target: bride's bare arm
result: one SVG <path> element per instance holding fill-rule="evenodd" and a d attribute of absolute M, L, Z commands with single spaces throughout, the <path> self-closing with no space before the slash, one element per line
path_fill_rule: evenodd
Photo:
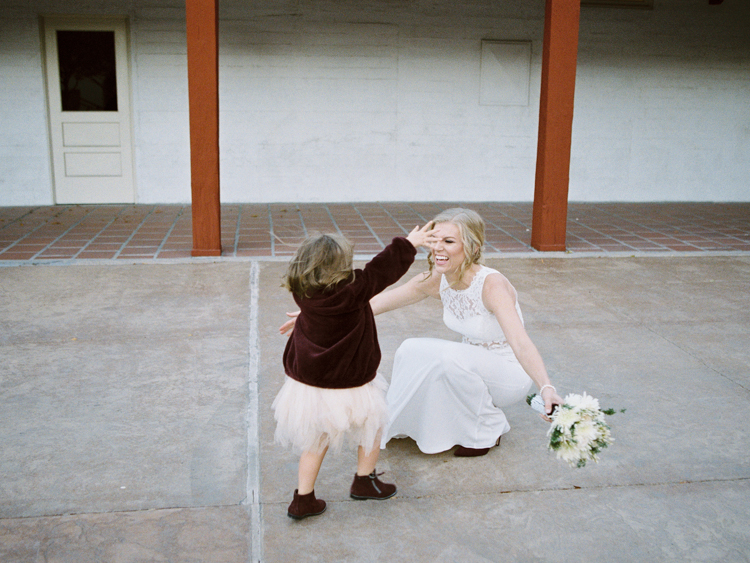
<path fill-rule="evenodd" d="M 424 272 L 417 275 L 402 285 L 391 289 L 388 289 L 370 299 L 370 304 L 374 314 L 375 315 L 390 311 L 419 302 L 429 296 L 435 297 L 439 297 L 439 275 L 428 276 L 428 272 Z"/>
<path fill-rule="evenodd" d="M 490 275 L 486 278 L 483 290 L 483 300 L 485 307 L 495 315 L 517 359 L 526 372 L 540 389 L 545 388 L 542 394 L 547 412 L 551 411 L 552 404 L 562 404 L 563 400 L 552 387 L 547 371 L 541 356 L 525 329 L 515 307 L 516 297 L 515 291 L 508 280 L 503 275 Z"/>
<path fill-rule="evenodd" d="M 396 309 L 419 302 L 429 296 L 439 298 L 439 276 L 429 276 L 424 272 L 417 275 L 403 285 L 382 292 L 370 299 L 370 304 L 375 315 Z M 294 327 L 299 311 L 285 313 L 291 318 L 278 329 L 280 334 L 290 334 Z"/>

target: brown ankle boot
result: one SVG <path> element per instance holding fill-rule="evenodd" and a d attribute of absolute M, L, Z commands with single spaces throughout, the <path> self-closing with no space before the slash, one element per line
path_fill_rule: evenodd
<path fill-rule="evenodd" d="M 326 504 L 324 500 L 315 498 L 314 491 L 304 495 L 299 495 L 297 490 L 295 490 L 293 500 L 288 509 L 288 516 L 295 519 L 302 519 L 309 516 L 313 516 L 321 514 L 326 510 Z"/>
<path fill-rule="evenodd" d="M 355 475 L 350 491 L 351 498 L 358 500 L 362 500 L 373 499 L 382 500 L 390 498 L 396 494 L 397 490 L 396 486 L 392 484 L 387 484 L 380 481 L 375 471 L 370 474 L 365 476 Z"/>

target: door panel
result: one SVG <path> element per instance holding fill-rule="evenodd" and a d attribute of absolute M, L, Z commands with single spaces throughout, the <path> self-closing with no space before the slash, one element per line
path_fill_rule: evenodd
<path fill-rule="evenodd" d="M 136 200 L 134 188 L 126 21 L 117 19 L 67 18 L 45 18 L 45 51 L 50 129 L 56 203 L 132 203 Z"/>
<path fill-rule="evenodd" d="M 118 177 L 122 175 L 121 158 L 121 154 L 111 152 L 107 153 L 97 152 L 82 153 L 70 152 L 65 152 L 65 169 L 67 177 L 109 177 L 113 176 Z"/>
<path fill-rule="evenodd" d="M 97 146 L 115 147 L 120 145 L 120 130 L 119 123 L 99 123 L 95 124 L 81 123 L 62 123 L 63 143 L 65 147 L 74 147 Z"/>

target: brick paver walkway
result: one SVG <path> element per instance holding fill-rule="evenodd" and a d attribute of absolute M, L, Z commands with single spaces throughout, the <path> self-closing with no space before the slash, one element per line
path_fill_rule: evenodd
<path fill-rule="evenodd" d="M 479 211 L 487 223 L 487 253 L 535 253 L 530 246 L 532 203 L 449 203 L 437 202 L 401 203 L 247 204 L 222 206 L 222 255 L 229 257 L 283 257 L 291 255 L 299 242 L 311 231 L 340 232 L 354 240 L 357 255 L 375 254 L 395 236 L 406 234 L 415 224 L 422 224 L 443 209 L 463 205 Z M 58 206 L 0 208 L 0 260 L 37 262 L 51 260 L 90 259 L 165 259 L 190 257 L 192 242 L 190 205 L 62 205 Z M 589 252 L 750 251 L 750 203 L 571 203 L 568 214 L 567 247 L 568 252 Z"/>

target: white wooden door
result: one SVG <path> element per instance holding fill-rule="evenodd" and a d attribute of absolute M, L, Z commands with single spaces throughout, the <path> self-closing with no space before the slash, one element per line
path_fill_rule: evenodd
<path fill-rule="evenodd" d="M 131 118 L 130 110 L 127 26 L 125 20 L 116 19 L 68 18 L 44 18 L 47 87 L 55 198 L 55 203 L 133 203 L 135 199 Z"/>

